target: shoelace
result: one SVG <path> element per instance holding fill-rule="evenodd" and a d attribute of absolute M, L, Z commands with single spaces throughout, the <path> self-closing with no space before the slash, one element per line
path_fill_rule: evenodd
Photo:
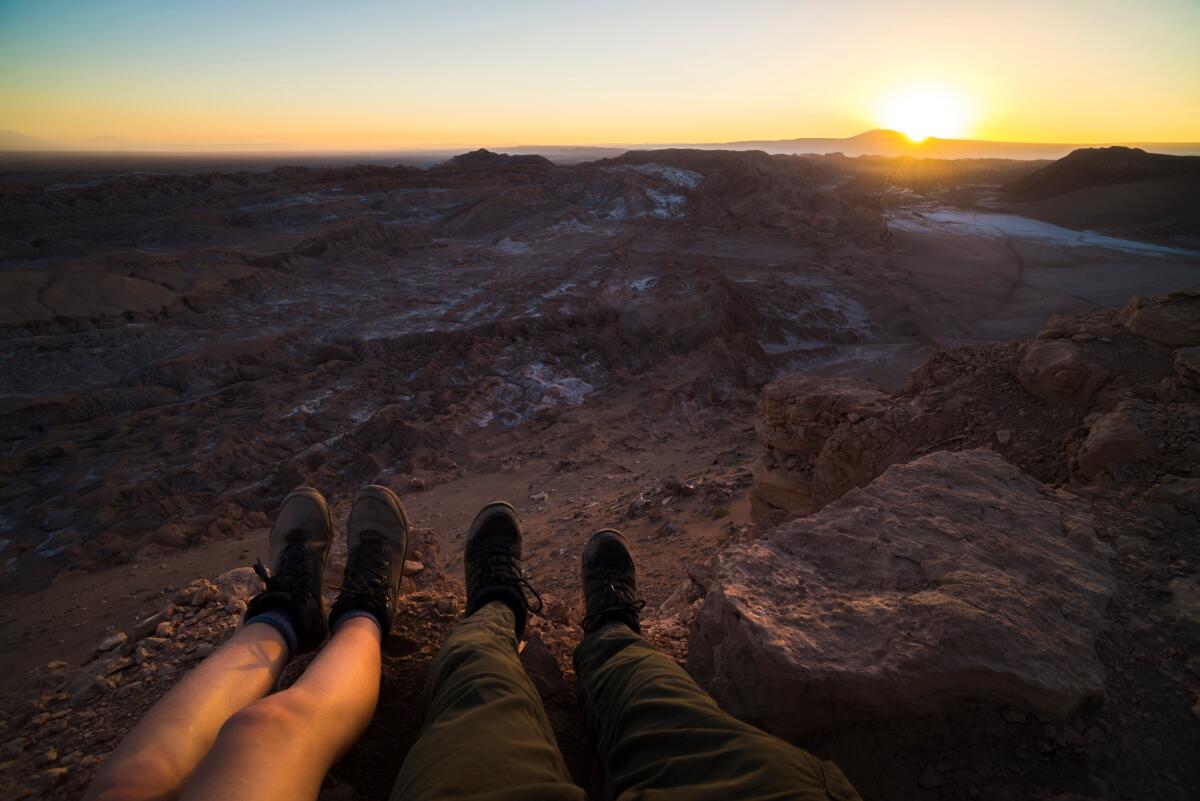
<path fill-rule="evenodd" d="M 534 614 L 540 614 L 543 608 L 542 598 L 533 586 L 524 578 L 507 548 L 503 547 L 473 549 L 481 564 L 480 580 L 483 585 L 503 585 L 512 586 L 520 595 L 528 611 Z M 536 602 L 536 608 L 532 605 L 526 591 L 531 594 Z"/>
<path fill-rule="evenodd" d="M 311 575 L 310 562 L 305 546 L 306 533 L 300 529 L 292 529 L 285 536 L 285 544 L 280 556 L 278 568 L 273 575 L 259 557 L 253 568 L 255 572 L 265 584 L 268 592 L 285 592 L 293 596 L 296 602 L 303 606 L 311 599 L 310 583 Z"/>
<path fill-rule="evenodd" d="M 341 595 L 359 598 L 377 598 L 380 593 L 387 595 L 391 589 L 391 579 L 390 564 L 385 551 L 382 534 L 371 530 L 361 532 L 359 544 L 351 554 L 345 571 Z"/>
<path fill-rule="evenodd" d="M 621 572 L 613 570 L 605 570 L 600 577 L 590 582 L 592 588 L 602 583 L 608 591 L 607 603 L 599 609 L 585 615 L 580 624 L 584 631 L 589 632 L 603 619 L 616 614 L 637 614 L 645 607 L 646 603 L 624 577 Z"/>

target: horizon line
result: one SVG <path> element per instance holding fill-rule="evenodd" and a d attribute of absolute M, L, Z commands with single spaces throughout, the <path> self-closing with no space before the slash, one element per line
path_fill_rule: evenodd
<path fill-rule="evenodd" d="M 1156 145 L 1180 147 L 1200 147 L 1200 135 L 1194 140 L 1152 140 L 1046 141 L 957 138 L 930 136 L 917 141 L 894 129 L 873 128 L 848 136 L 801 136 L 773 139 L 742 139 L 714 142 L 628 142 L 573 144 L 535 143 L 462 143 L 329 147 L 317 145 L 288 145 L 280 143 L 236 143 L 195 146 L 141 145 L 132 142 L 120 147 L 89 147 L 44 140 L 49 147 L 0 148 L 0 155 L 27 154 L 216 155 L 256 154 L 337 155 L 396 153 L 422 153 L 467 152 L 478 149 L 551 149 L 555 150 L 705 148 L 753 144 L 782 144 L 807 141 L 846 142 L 873 134 L 887 134 L 901 140 L 906 145 L 918 149 L 935 143 L 966 143 L 986 145 L 1044 147 L 1087 147 Z M 34 139 L 41 139 L 12 129 L 5 129 L 1 132 Z"/>

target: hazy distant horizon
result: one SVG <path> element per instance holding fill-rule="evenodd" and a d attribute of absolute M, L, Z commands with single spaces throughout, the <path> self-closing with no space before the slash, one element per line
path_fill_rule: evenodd
<path fill-rule="evenodd" d="M 934 142 L 974 142 L 998 145 L 1084 147 L 1161 145 L 1174 146 L 1200 146 L 1200 132 L 1192 139 L 1167 140 L 1148 137 L 1118 140 L 1097 139 L 1087 140 L 990 139 L 983 137 L 945 137 L 931 136 L 921 140 L 910 139 L 900 132 L 884 128 L 873 128 L 842 136 L 806 133 L 780 138 L 758 137 L 723 141 L 689 140 L 656 141 L 644 140 L 567 143 L 552 141 L 460 141 L 351 147 L 318 146 L 277 142 L 237 142 L 202 144 L 189 144 L 182 142 L 142 142 L 121 140 L 115 137 L 91 137 L 87 139 L 61 141 L 44 139 L 10 129 L 0 129 L 0 152 L 34 151 L 83 153 L 94 152 L 189 154 L 245 152 L 250 153 L 376 153 L 393 152 L 416 153 L 431 151 L 462 151 L 482 148 L 493 150 L 500 148 L 525 149 L 541 147 L 555 149 L 657 149 L 679 147 L 719 147 L 765 142 L 783 143 L 797 141 L 848 141 L 866 137 L 887 135 L 900 139 L 916 149 Z M 13 139 L 29 139 L 38 146 L 13 146 Z"/>
<path fill-rule="evenodd" d="M 130 162 L 127 168 L 134 168 L 144 161 L 147 166 L 192 160 L 204 165 L 224 160 L 234 167 L 258 161 L 263 167 L 309 161 L 327 164 L 359 163 L 399 163 L 426 167 L 461 153 L 479 149 L 522 155 L 542 155 L 558 163 L 575 163 L 616 156 L 628 151 L 675 148 L 761 150 L 774 154 L 801 155 L 827 155 L 935 158 L 992 158 L 1030 160 L 1057 159 L 1078 148 L 1115 146 L 1139 147 L 1150 152 L 1200 156 L 1200 142 L 1102 142 L 1080 143 L 1008 142 L 974 139 L 948 139 L 933 137 L 915 142 L 899 132 L 877 129 L 846 137 L 801 137 L 777 140 L 745 140 L 730 142 L 644 142 L 585 145 L 464 143 L 419 147 L 389 147 L 350 149 L 273 148 L 264 143 L 254 148 L 232 144 L 225 148 L 206 149 L 111 147 L 12 147 L 9 143 L 30 141 L 10 131 L 0 131 L 0 167 L 48 167 L 52 169 L 81 168 L 90 162 Z"/>
<path fill-rule="evenodd" d="M 843 137 L 874 128 L 895 128 L 911 135 L 1031 143 L 1186 142 L 1200 139 L 1200 51 L 1193 42 L 1200 25 L 1200 5 L 1190 0 L 1148 0 L 1136 6 L 1103 6 L 1076 0 L 1051 4 L 1030 0 L 983 6 L 940 0 L 891 5 L 849 0 L 832 15 L 823 3 L 787 0 L 610 3 L 602 7 L 524 2 L 498 9 L 480 0 L 451 4 L 349 2 L 341 4 L 147 3 L 137 0 L 84 4 L 59 0 L 9 0 L 0 11 L 0 128 L 76 148 L 174 151 L 377 152 L 471 147 L 622 146 L 781 140 L 807 132 Z"/>

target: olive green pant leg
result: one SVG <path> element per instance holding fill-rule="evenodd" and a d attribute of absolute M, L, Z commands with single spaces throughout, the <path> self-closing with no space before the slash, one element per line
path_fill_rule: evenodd
<path fill-rule="evenodd" d="M 392 801 L 486 801 L 545 799 L 549 801 L 587 801 L 585 791 L 573 784 L 537 692 L 527 676 L 519 658 L 512 611 L 501 602 L 491 602 L 455 627 L 431 666 L 425 689 L 426 716 L 423 731 L 404 761 L 392 793 Z"/>
<path fill-rule="evenodd" d="M 620 800 L 649 799 L 672 801 L 799 799 L 803 801 L 856 801 L 859 796 L 833 763 L 821 760 L 722 711 L 679 665 L 623 624 L 616 623 L 587 635 L 574 656 L 580 701 L 605 766 L 607 795 Z"/>

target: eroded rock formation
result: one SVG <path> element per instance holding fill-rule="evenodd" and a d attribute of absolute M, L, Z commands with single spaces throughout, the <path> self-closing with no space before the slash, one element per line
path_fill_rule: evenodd
<path fill-rule="evenodd" d="M 764 449 L 755 466 L 754 510 L 757 521 L 770 524 L 817 510 L 855 487 L 865 486 L 890 466 L 935 450 L 989 447 L 1043 481 L 1125 488 L 1139 497 L 1171 477 L 1192 475 L 1200 463 L 1200 393 L 1196 365 L 1198 291 L 1194 289 L 1131 300 L 1124 308 L 1053 317 L 1034 341 L 958 348 L 935 353 L 898 392 L 888 395 L 862 380 L 793 376 L 774 381 L 763 390 L 759 406 L 758 438 Z M 1185 503 L 1178 512 L 1192 514 Z"/>

